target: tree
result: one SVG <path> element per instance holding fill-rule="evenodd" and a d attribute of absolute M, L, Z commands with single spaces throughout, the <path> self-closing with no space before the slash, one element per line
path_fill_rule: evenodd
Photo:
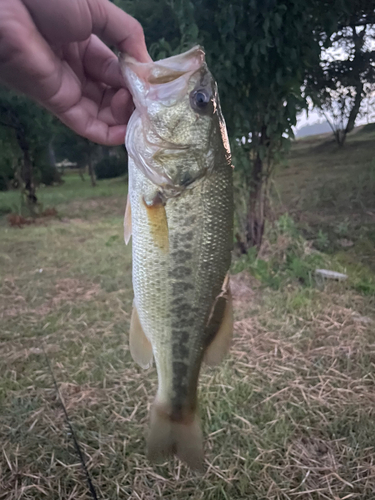
<path fill-rule="evenodd" d="M 348 21 L 350 25 L 343 27 L 331 37 L 332 48 L 336 53 L 341 51 L 341 59 L 328 54 L 322 59 L 321 63 L 310 76 L 307 83 L 307 91 L 312 98 L 315 105 L 322 111 L 330 125 L 339 146 L 343 146 L 347 135 L 353 130 L 357 118 L 361 113 L 367 100 L 371 98 L 375 90 L 375 53 L 370 42 L 374 40 L 375 26 L 367 23 L 374 19 L 359 12 L 356 19 L 353 15 Z"/>
<path fill-rule="evenodd" d="M 3 174 L 8 167 L 8 177 L 14 177 L 25 195 L 25 199 L 28 210 L 35 214 L 37 203 L 35 173 L 36 165 L 40 169 L 46 168 L 47 157 L 46 153 L 49 147 L 57 126 L 55 119 L 47 112 L 23 96 L 18 95 L 4 88 L 0 88 L 0 139 L 9 141 L 7 149 L 1 151 L 0 158 L 0 164 Z M 10 165 L 13 172 L 9 172 Z"/>
<path fill-rule="evenodd" d="M 123 172 L 127 171 L 127 157 L 124 146 L 109 147 L 96 144 L 76 134 L 65 126 L 62 126 L 59 133 L 54 140 L 54 147 L 57 160 L 60 161 L 67 159 L 77 164 L 81 175 L 82 180 L 84 180 L 82 173 L 84 168 L 87 166 L 93 188 L 96 184 L 96 177 L 95 172 L 97 163 L 103 161 L 101 171 L 101 175 L 97 178 L 110 178 L 113 167 L 112 157 L 115 157 L 123 167 Z M 106 176 L 105 169 L 106 161 L 108 164 L 108 176 Z"/>

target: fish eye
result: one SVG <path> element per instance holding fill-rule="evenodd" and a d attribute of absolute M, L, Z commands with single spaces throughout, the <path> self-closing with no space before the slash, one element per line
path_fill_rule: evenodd
<path fill-rule="evenodd" d="M 210 101 L 210 97 L 207 92 L 208 91 L 202 90 L 198 90 L 194 95 L 194 101 L 195 105 L 199 108 L 204 108 Z"/>

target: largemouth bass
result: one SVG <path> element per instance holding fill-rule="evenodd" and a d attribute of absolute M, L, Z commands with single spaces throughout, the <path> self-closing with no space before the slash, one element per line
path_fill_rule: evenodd
<path fill-rule="evenodd" d="M 151 411 L 148 444 L 148 456 L 153 461 L 159 461 L 174 453 L 192 468 L 201 469 L 203 465 L 203 448 L 197 401 L 197 384 L 202 361 L 212 364 L 218 363 L 228 350 L 232 334 L 232 306 L 228 277 L 233 241 L 233 197 L 231 157 L 225 123 L 221 112 L 217 86 L 207 67 L 203 50 L 198 46 L 185 53 L 152 63 L 140 63 L 126 56 L 122 60 L 123 74 L 135 104 L 135 110 L 129 122 L 126 137 L 126 146 L 129 157 L 129 191 L 125 219 L 125 242 L 132 236 L 134 302 L 130 330 L 130 349 L 134 360 L 143 368 L 150 367 L 154 357 L 158 376 L 158 391 Z"/>

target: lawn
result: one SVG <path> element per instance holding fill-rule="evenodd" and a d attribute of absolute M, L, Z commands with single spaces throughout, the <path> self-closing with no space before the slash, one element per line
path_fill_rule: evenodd
<path fill-rule="evenodd" d="M 131 249 L 123 244 L 123 218 L 126 196 L 125 180 L 100 181 L 95 189 L 75 176 L 67 176 L 64 186 L 40 189 L 42 205 L 57 207 L 59 217 L 21 228 L 9 228 L 4 216 L 0 222 L 0 499 L 91 499 L 90 494 L 54 384 L 55 377 L 99 499 L 193 499 L 316 500 L 373 499 L 375 486 L 375 316 L 374 257 L 375 227 L 374 164 L 375 142 L 369 133 L 357 131 L 342 152 L 325 137 L 296 141 L 290 156 L 276 174 L 273 207 L 274 224 L 269 229 L 259 260 L 250 257 L 234 262 L 232 279 L 235 309 L 235 330 L 232 351 L 220 368 L 203 368 L 200 392 L 200 407 L 205 438 L 207 472 L 195 475 L 176 459 L 152 468 L 145 457 L 145 437 L 149 408 L 156 390 L 155 367 L 143 372 L 131 359 L 127 341 L 132 299 L 131 276 Z M 345 283 L 316 283 L 312 272 L 317 264 L 349 274 Z M 0 208 L 16 203 L 16 193 L 0 193 Z"/>

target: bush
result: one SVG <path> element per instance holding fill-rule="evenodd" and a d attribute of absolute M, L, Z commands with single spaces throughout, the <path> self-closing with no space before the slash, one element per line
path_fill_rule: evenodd
<path fill-rule="evenodd" d="M 6 160 L 0 160 L 0 191 L 6 191 L 9 189 L 12 179 L 13 181 L 14 175 L 14 171 L 12 167 L 11 162 Z"/>
<path fill-rule="evenodd" d="M 8 184 L 7 179 L 3 176 L 1 172 L 0 173 L 0 191 L 7 191 L 8 189 Z"/>
<path fill-rule="evenodd" d="M 128 167 L 127 163 L 127 159 L 115 157 L 116 156 L 110 156 L 112 157 L 105 158 L 98 162 L 95 166 L 95 172 L 97 179 L 106 179 L 118 177 L 127 173 Z"/>
<path fill-rule="evenodd" d="M 46 162 L 42 162 L 37 164 L 34 168 L 34 172 L 35 180 L 37 184 L 43 184 L 47 186 L 50 186 L 56 183 L 60 183 L 62 182 L 60 174 L 55 167 Z"/>

